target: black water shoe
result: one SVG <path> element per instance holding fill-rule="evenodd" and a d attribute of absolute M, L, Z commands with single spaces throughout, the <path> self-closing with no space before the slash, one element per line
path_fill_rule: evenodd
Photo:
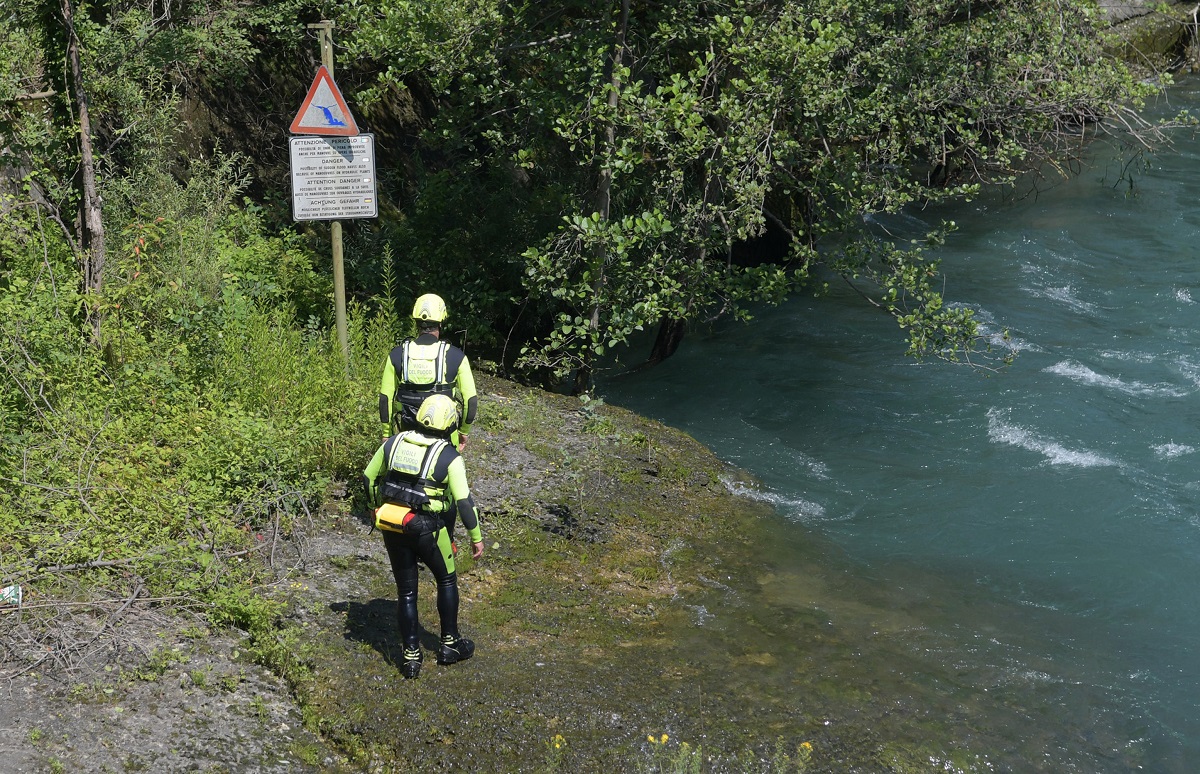
<path fill-rule="evenodd" d="M 400 668 L 401 673 L 405 679 L 417 679 L 422 665 L 422 654 L 419 648 L 410 650 L 406 648 L 403 655 L 403 661 Z"/>
<path fill-rule="evenodd" d="M 475 647 L 471 640 L 461 637 L 454 640 L 442 642 L 437 655 L 437 663 L 447 665 L 467 660 L 473 655 Z"/>

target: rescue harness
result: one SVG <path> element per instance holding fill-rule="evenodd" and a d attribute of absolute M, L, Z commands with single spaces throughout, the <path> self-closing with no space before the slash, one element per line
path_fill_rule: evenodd
<path fill-rule="evenodd" d="M 405 432 L 390 439 L 385 446 L 384 455 L 387 466 L 380 492 L 383 503 L 376 511 L 375 526 L 381 530 L 391 531 L 413 536 L 418 536 L 435 532 L 444 526 L 440 509 L 434 507 L 435 503 L 441 504 L 446 488 L 430 482 L 434 466 L 448 443 L 445 439 L 430 439 L 418 433 Z"/>
<path fill-rule="evenodd" d="M 418 344 L 412 340 L 407 340 L 392 353 L 392 366 L 398 378 L 394 396 L 393 425 L 398 429 L 411 429 L 417 427 L 416 416 L 422 401 L 434 394 L 442 394 L 459 401 L 454 384 L 447 380 L 447 357 L 451 344 L 442 340 L 431 344 Z"/>

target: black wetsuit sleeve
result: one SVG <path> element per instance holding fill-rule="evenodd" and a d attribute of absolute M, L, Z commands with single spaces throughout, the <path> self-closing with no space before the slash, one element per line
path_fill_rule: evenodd
<path fill-rule="evenodd" d="M 453 446 L 447 446 L 440 455 L 434 470 L 434 479 L 446 484 L 446 497 L 456 511 L 472 542 L 478 542 L 482 540 L 477 509 L 474 503 L 468 486 L 464 463 L 461 456 Z"/>
<path fill-rule="evenodd" d="M 453 380 L 464 403 L 464 414 L 460 422 L 459 431 L 464 434 L 469 434 L 473 424 L 476 420 L 478 409 L 478 400 L 476 387 L 469 360 L 461 350 L 454 348 L 451 352 L 456 358 Z"/>
<path fill-rule="evenodd" d="M 387 355 L 381 377 L 379 401 L 379 416 L 382 423 L 390 425 L 391 421 L 392 407 L 397 385 L 397 376 L 394 360 L 397 348 Z"/>
<path fill-rule="evenodd" d="M 381 445 L 364 471 L 364 483 L 368 505 L 373 508 L 378 507 L 382 502 L 379 483 L 386 474 L 392 447 L 395 437 L 391 437 Z"/>
<path fill-rule="evenodd" d="M 470 369 L 469 362 L 462 350 L 456 347 L 451 347 L 447 353 L 447 379 L 456 384 L 464 400 L 464 415 L 460 423 L 460 429 L 469 430 L 476 418 L 478 407 L 478 397 L 475 391 L 474 379 Z"/>

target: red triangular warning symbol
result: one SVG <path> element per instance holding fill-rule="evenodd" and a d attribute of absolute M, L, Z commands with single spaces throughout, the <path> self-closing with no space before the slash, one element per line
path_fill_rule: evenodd
<path fill-rule="evenodd" d="M 291 134 L 354 136 L 360 133 L 340 91 L 334 82 L 326 67 L 322 65 L 318 70 L 305 99 L 290 127 Z"/>

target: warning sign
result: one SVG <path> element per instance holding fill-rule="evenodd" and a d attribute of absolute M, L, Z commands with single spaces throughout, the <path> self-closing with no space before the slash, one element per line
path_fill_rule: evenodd
<path fill-rule="evenodd" d="M 293 216 L 295 220 L 335 220 L 378 217 L 374 153 L 374 134 L 363 134 L 352 137 L 290 137 L 291 175 L 293 202 Z"/>
<path fill-rule="evenodd" d="M 290 126 L 290 133 L 296 134 L 342 136 L 354 136 L 360 133 L 341 93 L 324 65 L 319 68 L 299 111 Z"/>

